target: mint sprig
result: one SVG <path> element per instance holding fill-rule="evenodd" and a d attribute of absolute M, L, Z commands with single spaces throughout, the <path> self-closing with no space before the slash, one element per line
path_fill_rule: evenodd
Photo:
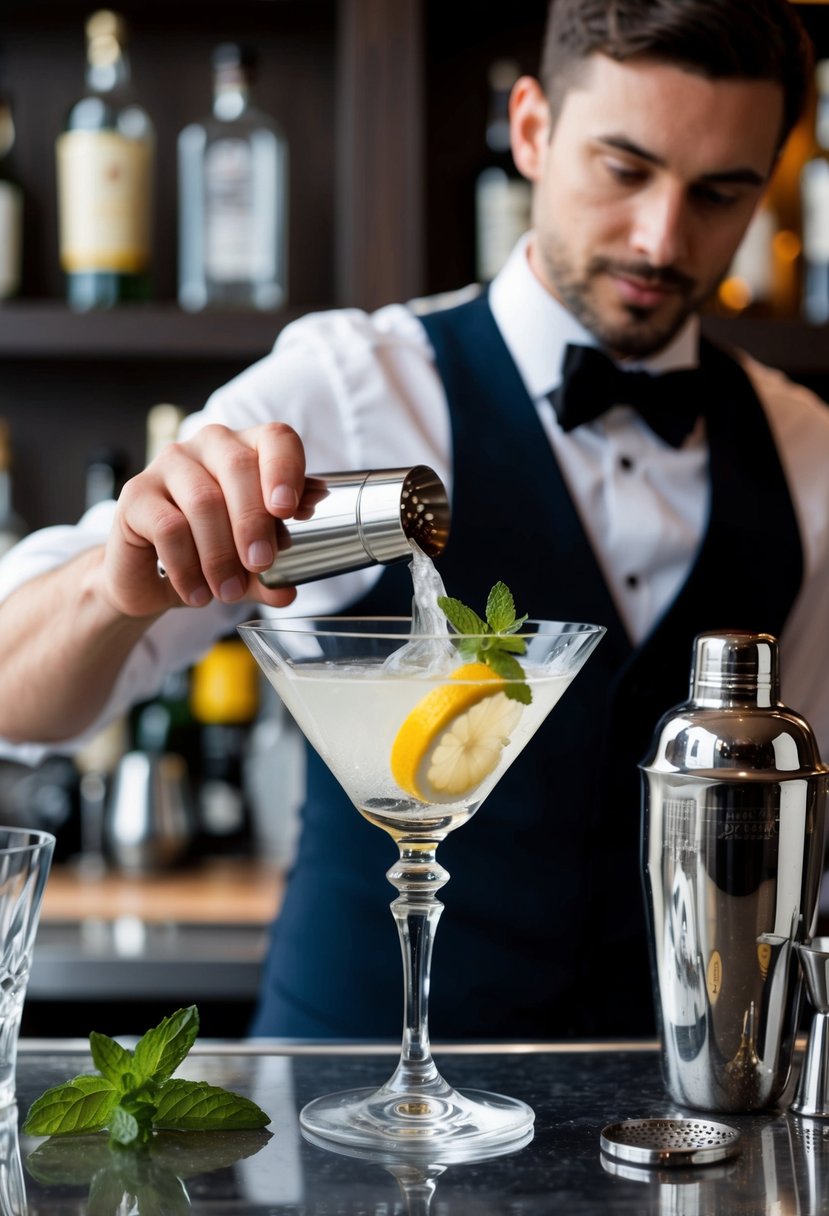
<path fill-rule="evenodd" d="M 111 1143 L 125 1146 L 147 1144 L 155 1130 L 246 1130 L 263 1128 L 270 1121 L 268 1115 L 252 1101 L 230 1091 L 201 1082 L 174 1078 L 172 1074 L 186 1058 L 197 1037 L 200 1019 L 195 1005 L 177 1011 L 143 1035 L 132 1051 L 96 1031 L 89 1036 L 92 1059 L 100 1074 L 82 1074 L 45 1092 L 30 1107 L 22 1131 L 35 1136 L 93 1133 L 108 1129 Z"/>
<path fill-rule="evenodd" d="M 526 654 L 526 641 L 517 635 L 527 619 L 526 615 L 517 618 L 513 596 L 506 585 L 499 581 L 492 588 L 487 598 L 484 620 L 472 609 L 453 597 L 438 596 L 438 604 L 459 636 L 453 639 L 458 651 L 465 660 L 485 663 L 498 675 L 508 683 L 504 691 L 507 696 L 525 704 L 531 703 L 532 694 L 523 668 L 515 656 Z"/>

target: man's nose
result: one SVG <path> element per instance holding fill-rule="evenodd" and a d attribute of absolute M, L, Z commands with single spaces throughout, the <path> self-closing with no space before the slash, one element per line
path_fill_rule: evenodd
<path fill-rule="evenodd" d="M 631 242 L 635 251 L 646 258 L 652 266 L 673 265 L 683 260 L 687 253 L 688 239 L 688 224 L 687 205 L 683 191 L 665 186 L 649 190 L 638 199 L 631 234 Z"/>

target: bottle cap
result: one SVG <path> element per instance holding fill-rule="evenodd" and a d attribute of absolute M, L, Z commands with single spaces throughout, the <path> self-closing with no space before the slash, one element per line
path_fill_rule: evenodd
<path fill-rule="evenodd" d="M 111 65 L 118 60 L 126 41 L 127 34 L 125 21 L 120 15 L 108 10 L 99 10 L 90 17 L 86 23 L 87 55 L 89 63 L 99 67 Z"/>
<path fill-rule="evenodd" d="M 194 666 L 190 694 L 192 712 L 200 722 L 212 724 L 241 724 L 250 722 L 255 717 L 259 702 L 259 670 L 255 660 L 243 642 L 230 639 L 216 643 L 208 653 Z"/>

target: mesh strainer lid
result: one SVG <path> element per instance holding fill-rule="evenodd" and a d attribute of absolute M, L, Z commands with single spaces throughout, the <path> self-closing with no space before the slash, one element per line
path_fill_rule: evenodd
<path fill-rule="evenodd" d="M 740 1133 L 726 1124 L 690 1119 L 639 1119 L 623 1121 L 606 1126 L 601 1133 L 601 1149 L 606 1154 L 620 1160 L 642 1165 L 679 1166 L 700 1165 L 723 1160 L 737 1152 Z"/>

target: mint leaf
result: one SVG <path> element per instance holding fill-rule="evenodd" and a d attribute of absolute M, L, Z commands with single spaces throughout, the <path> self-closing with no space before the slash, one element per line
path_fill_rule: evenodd
<path fill-rule="evenodd" d="M 91 1053 L 102 1075 L 84 1074 L 47 1091 L 31 1105 L 22 1129 L 28 1134 L 56 1136 L 97 1132 L 109 1128 L 111 1142 L 121 1147 L 142 1146 L 152 1139 L 154 1129 L 163 1127 L 179 1130 L 259 1130 L 270 1122 L 269 1116 L 250 1100 L 206 1083 L 172 1079 L 172 1073 L 188 1054 L 198 1034 L 199 1020 L 197 1006 L 191 1006 L 169 1016 L 143 1035 L 132 1053 L 107 1036 L 93 1032 L 90 1036 Z"/>
<path fill-rule="evenodd" d="M 102 1075 L 113 1084 L 117 1086 L 122 1084 L 122 1078 L 131 1073 L 134 1065 L 132 1052 L 123 1047 L 114 1040 L 105 1035 L 93 1031 L 89 1037 L 91 1052 L 95 1066 Z"/>
<path fill-rule="evenodd" d="M 110 1137 L 114 1142 L 124 1146 L 136 1143 L 141 1137 L 139 1123 L 135 1116 L 119 1105 L 115 1107 L 110 1122 Z"/>
<path fill-rule="evenodd" d="M 158 1081 L 165 1081 L 185 1059 L 196 1039 L 199 1028 L 199 1017 L 197 1007 L 193 1005 L 178 1011 L 144 1034 L 137 1044 L 133 1053 L 134 1067 L 141 1077 Z"/>
<path fill-rule="evenodd" d="M 500 652 L 506 652 L 522 655 L 526 653 L 526 639 L 519 637 L 514 637 L 507 634 L 494 635 L 487 648 Z"/>
<path fill-rule="evenodd" d="M 487 654 L 487 662 L 492 669 L 508 683 L 503 690 L 507 697 L 529 705 L 532 697 L 531 690 L 526 682 L 523 669 L 515 657 L 503 651 L 494 651 Z"/>
<path fill-rule="evenodd" d="M 486 622 L 458 599 L 444 596 L 438 597 L 438 605 L 459 635 L 452 640 L 464 661 L 485 663 L 498 675 L 509 682 L 504 691 L 507 696 L 524 704 L 532 702 L 532 692 L 526 680 L 525 672 L 514 656 L 526 654 L 526 640 L 517 635 L 527 619 L 526 615 L 517 619 L 513 595 L 503 582 L 497 582 L 489 592 L 486 605 Z"/>
<path fill-rule="evenodd" d="M 268 1115 L 252 1101 L 229 1091 L 203 1082 L 196 1082 L 180 1079 L 172 1079 L 161 1087 L 155 1117 L 155 1125 L 160 1128 L 180 1130 L 245 1130 L 262 1128 L 270 1121 Z"/>
<path fill-rule="evenodd" d="M 487 599 L 486 608 L 486 620 L 495 634 L 510 629 L 516 618 L 515 606 L 513 596 L 504 583 L 499 581 L 492 588 Z"/>
<path fill-rule="evenodd" d="M 471 609 L 458 600 L 451 597 L 439 596 L 437 601 L 439 606 L 458 633 L 478 635 L 486 634 L 490 632 L 489 626 Z"/>
<path fill-rule="evenodd" d="M 80 1075 L 72 1080 L 48 1090 L 31 1105 L 22 1130 L 30 1135 L 53 1135 L 99 1131 L 106 1127 L 119 1098 L 118 1090 L 105 1078 L 93 1075 Z"/>

